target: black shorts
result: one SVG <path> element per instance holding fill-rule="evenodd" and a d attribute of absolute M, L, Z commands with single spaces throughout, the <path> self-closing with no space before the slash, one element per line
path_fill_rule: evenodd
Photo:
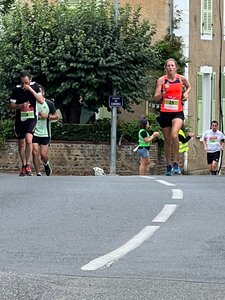
<path fill-rule="evenodd" d="M 50 142 L 50 137 L 43 137 L 33 136 L 33 138 L 32 143 L 36 143 L 40 145 L 48 145 Z"/>
<path fill-rule="evenodd" d="M 216 161 L 218 163 L 220 156 L 220 151 L 215 152 L 211 153 L 207 152 L 207 160 L 208 164 L 212 164 L 213 161 Z"/>
<path fill-rule="evenodd" d="M 172 120 L 176 118 L 178 118 L 184 120 L 184 115 L 183 111 L 179 111 L 181 112 L 160 112 L 160 116 L 156 118 L 156 119 L 159 124 L 161 128 L 172 127 Z"/>
<path fill-rule="evenodd" d="M 18 139 L 24 139 L 27 133 L 33 134 L 35 129 L 36 123 L 37 123 L 36 119 L 29 119 L 25 121 L 16 122 L 15 125 L 15 132 Z"/>

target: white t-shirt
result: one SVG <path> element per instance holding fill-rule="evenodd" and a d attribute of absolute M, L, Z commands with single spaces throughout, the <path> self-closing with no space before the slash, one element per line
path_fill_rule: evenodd
<path fill-rule="evenodd" d="M 211 153 L 215 152 L 220 151 L 221 141 L 222 139 L 223 141 L 225 137 L 223 133 L 220 131 L 213 132 L 212 129 L 210 129 L 204 133 L 203 137 L 207 144 L 208 149 L 207 152 Z"/>

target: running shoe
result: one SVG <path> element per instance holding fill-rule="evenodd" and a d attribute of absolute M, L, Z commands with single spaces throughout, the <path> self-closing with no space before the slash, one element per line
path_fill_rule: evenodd
<path fill-rule="evenodd" d="M 52 170 L 49 162 L 46 163 L 48 164 L 44 164 L 44 167 L 46 175 L 49 176 L 52 174 Z"/>
<path fill-rule="evenodd" d="M 176 163 L 174 163 L 173 166 L 173 173 L 176 174 L 181 174 L 181 171 L 179 165 Z"/>
<path fill-rule="evenodd" d="M 25 166 L 23 166 L 20 171 L 19 177 L 20 176 L 22 177 L 25 176 L 26 174 Z"/>
<path fill-rule="evenodd" d="M 166 176 L 170 176 L 173 175 L 173 169 L 171 165 L 167 165 L 166 170 Z"/>
<path fill-rule="evenodd" d="M 39 171 L 38 173 L 37 171 L 36 176 L 42 176 L 42 175 Z"/>
<path fill-rule="evenodd" d="M 33 175 L 31 171 L 30 165 L 26 165 L 25 172 L 26 170 L 26 176 L 32 176 Z"/>

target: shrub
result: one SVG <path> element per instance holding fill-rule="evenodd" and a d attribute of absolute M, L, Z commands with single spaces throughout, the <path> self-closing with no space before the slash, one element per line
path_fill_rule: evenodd
<path fill-rule="evenodd" d="M 90 124 L 65 124 L 60 121 L 52 123 L 52 140 L 76 141 L 93 142 L 105 142 L 110 143 L 111 127 L 111 119 L 102 119 L 96 120 Z M 119 121 L 117 125 L 117 143 L 137 143 L 138 139 L 139 123 L 137 119 L 133 121 L 126 122 L 124 121 Z M 10 138 L 15 138 L 14 127 L 14 120 L 0 120 L 0 147 L 3 148 L 5 141 Z M 154 113 L 150 113 L 147 117 L 149 121 L 150 125 L 148 130 L 151 135 L 154 131 L 161 131 L 159 126 L 156 120 L 156 116 Z M 159 144 L 160 154 L 162 149 L 163 143 L 163 139 L 162 132 L 156 140 Z"/>
<path fill-rule="evenodd" d="M 5 148 L 4 147 L 6 139 L 11 138 L 15 136 L 14 133 L 14 121 L 12 120 L 1 120 L 0 123 L 0 148 L 1 150 Z"/>

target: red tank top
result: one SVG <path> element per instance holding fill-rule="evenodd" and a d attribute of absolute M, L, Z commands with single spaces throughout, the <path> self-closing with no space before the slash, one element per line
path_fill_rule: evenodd
<path fill-rule="evenodd" d="M 164 93 L 163 98 L 160 110 L 162 112 L 178 112 L 183 111 L 182 96 L 182 88 L 183 84 L 180 80 L 180 75 L 176 73 L 175 81 L 172 81 L 172 82 L 168 80 L 167 75 L 164 76 L 164 83 L 162 86 L 162 90 L 166 90 L 165 95 Z"/>

